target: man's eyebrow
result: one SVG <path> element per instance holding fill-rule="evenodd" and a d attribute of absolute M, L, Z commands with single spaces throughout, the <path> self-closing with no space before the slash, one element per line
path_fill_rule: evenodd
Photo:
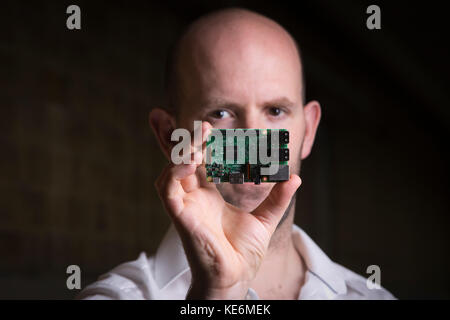
<path fill-rule="evenodd" d="M 270 101 L 266 101 L 262 104 L 265 106 L 280 106 L 291 107 L 296 105 L 296 103 L 286 97 L 278 97 L 276 98 L 268 100 Z"/>
<path fill-rule="evenodd" d="M 242 105 L 236 102 L 229 100 L 221 98 L 211 98 L 209 99 L 203 103 L 203 107 L 206 109 L 225 108 L 225 107 L 232 108 L 237 108 L 242 107 Z"/>
<path fill-rule="evenodd" d="M 207 100 L 203 105 L 205 109 L 222 108 L 241 108 L 245 106 L 241 104 L 230 100 L 220 98 L 213 98 Z M 291 107 L 296 105 L 296 103 L 286 97 L 282 96 L 265 101 L 259 104 L 262 106 L 280 106 Z"/>

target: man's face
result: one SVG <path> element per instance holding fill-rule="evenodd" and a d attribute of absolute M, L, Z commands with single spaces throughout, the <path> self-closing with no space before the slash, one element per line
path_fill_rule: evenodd
<path fill-rule="evenodd" d="M 252 33 L 250 39 L 245 36 L 229 36 L 218 41 L 211 41 L 207 39 L 188 48 L 190 53 L 180 58 L 180 98 L 176 123 L 177 127 L 182 127 L 192 129 L 194 120 L 201 120 L 210 122 L 214 128 L 263 128 L 286 129 L 290 132 L 290 158 L 289 165 L 292 173 L 299 173 L 301 158 L 301 152 L 305 131 L 305 120 L 302 99 L 301 66 L 294 44 L 287 39 L 276 39 L 266 38 L 263 33 Z M 243 209 L 250 211 L 257 207 L 268 195 L 274 184 L 268 183 L 259 184 L 247 183 L 242 185 L 230 184 L 221 184 L 216 186 L 226 201 Z"/>

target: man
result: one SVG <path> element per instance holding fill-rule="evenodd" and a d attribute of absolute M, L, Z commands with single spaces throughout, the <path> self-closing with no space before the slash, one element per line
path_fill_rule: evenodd
<path fill-rule="evenodd" d="M 295 208 L 295 193 L 301 182 L 299 177 L 301 160 L 309 156 L 321 115 L 320 104 L 316 101 L 305 103 L 300 54 L 293 38 L 277 23 L 256 13 L 241 9 L 226 9 L 204 16 L 192 24 L 178 41 L 169 65 L 168 74 L 168 108 L 151 110 L 149 121 L 162 150 L 171 163 L 166 167 L 156 183 L 156 187 L 166 210 L 173 222 L 155 255 L 149 258 L 142 252 L 137 260 L 120 265 L 83 290 L 78 297 L 88 299 L 338 299 L 394 299 L 385 289 L 369 290 L 364 278 L 331 261 L 299 227 L 293 224 Z M 288 181 L 275 184 L 215 184 L 206 182 L 204 166 L 195 163 L 175 165 L 170 161 L 172 147 L 171 134 L 175 128 L 193 129 L 194 120 L 203 120 L 202 135 L 203 142 L 211 128 L 284 128 L 290 131 L 291 175 Z M 192 147 L 192 159 L 201 159 L 203 149 Z"/>

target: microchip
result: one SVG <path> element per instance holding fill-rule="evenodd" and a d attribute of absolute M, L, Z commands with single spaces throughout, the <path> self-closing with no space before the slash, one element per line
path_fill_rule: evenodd
<path fill-rule="evenodd" d="M 279 165 L 278 170 L 275 174 L 268 176 L 269 183 L 270 182 L 276 182 L 289 180 L 290 173 L 289 172 L 289 166 L 287 165 Z"/>
<path fill-rule="evenodd" d="M 229 182 L 232 184 L 243 184 L 244 182 L 244 174 L 240 172 L 231 172 L 229 176 Z"/>
<path fill-rule="evenodd" d="M 289 168 L 288 164 L 289 156 L 289 150 L 287 146 L 289 139 L 289 132 L 284 129 L 212 129 L 211 134 L 207 141 L 207 147 L 212 148 L 210 161 L 206 163 L 207 180 L 216 184 L 228 182 L 232 184 L 241 184 L 245 182 L 253 182 L 256 184 L 263 182 L 276 182 L 289 180 Z M 269 175 L 262 173 L 261 169 L 271 167 L 272 164 L 278 164 L 279 170 Z M 216 138 L 221 139 L 216 142 Z"/>

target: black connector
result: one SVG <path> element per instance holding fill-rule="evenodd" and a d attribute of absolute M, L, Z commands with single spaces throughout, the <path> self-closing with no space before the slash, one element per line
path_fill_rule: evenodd
<path fill-rule="evenodd" d="M 281 149 L 280 149 L 279 155 L 279 159 L 280 163 L 282 161 L 288 161 L 289 159 L 289 149 L 285 148 Z"/>
<path fill-rule="evenodd" d="M 289 143 L 289 132 L 287 131 L 280 131 L 279 134 L 279 139 L 280 145 L 284 145 Z"/>

